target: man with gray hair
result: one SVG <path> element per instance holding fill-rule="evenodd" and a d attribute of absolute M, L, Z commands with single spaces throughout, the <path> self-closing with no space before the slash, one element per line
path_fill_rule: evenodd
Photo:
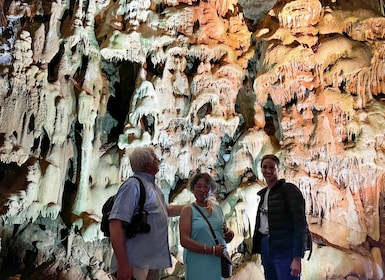
<path fill-rule="evenodd" d="M 130 223 L 132 218 L 139 208 L 140 188 L 140 182 L 135 178 L 131 177 L 124 182 L 117 192 L 112 210 L 109 217 L 110 223 L 110 238 L 114 251 L 117 262 L 117 280 L 160 280 L 160 270 L 171 267 L 171 260 L 169 248 L 168 233 L 168 216 L 178 216 L 183 205 L 167 205 L 162 192 L 155 182 L 155 176 L 159 170 L 160 161 L 152 147 L 141 147 L 134 150 L 129 157 L 134 176 L 142 180 L 146 195 L 145 200 L 144 209 L 148 214 L 147 219 L 147 223 L 150 227 L 149 233 L 140 233 L 131 238 L 127 238 L 124 226 Z"/>

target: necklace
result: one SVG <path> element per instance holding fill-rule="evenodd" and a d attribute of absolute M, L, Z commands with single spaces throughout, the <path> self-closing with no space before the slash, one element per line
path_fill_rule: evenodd
<path fill-rule="evenodd" d="M 211 209 L 211 203 L 208 203 L 207 206 L 204 207 L 206 210 Z"/>
<path fill-rule="evenodd" d="M 211 203 L 209 203 L 211 202 L 207 203 L 207 205 L 205 206 L 199 205 L 201 204 L 196 203 L 197 205 L 207 210 L 210 209 L 211 209 Z"/>

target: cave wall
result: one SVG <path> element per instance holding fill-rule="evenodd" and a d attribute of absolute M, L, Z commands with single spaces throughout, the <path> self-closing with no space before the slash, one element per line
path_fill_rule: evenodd
<path fill-rule="evenodd" d="M 385 87 L 384 4 L 380 1 L 303 1 L 179 1 L 175 0 L 91 1 L 21 1 L 5 0 L 0 5 L 0 153 L 1 227 L 0 276 L 31 275 L 32 280 L 40 277 L 109 279 L 111 248 L 99 229 L 102 204 L 132 172 L 127 153 L 138 146 L 153 145 L 162 162 L 156 179 L 170 203 L 185 204 L 194 199 L 186 187 L 187 180 L 195 171 L 210 172 L 219 185 L 215 198 L 222 207 L 229 225 L 237 234 L 229 245 L 236 267 L 233 279 L 262 276 L 260 259 L 250 256 L 250 240 L 254 229 L 258 190 L 264 187 L 259 165 L 264 153 L 276 153 L 282 160 L 282 176 L 300 187 L 306 200 L 308 221 L 315 238 L 312 259 L 303 262 L 305 279 L 383 279 L 385 250 L 384 187 L 385 150 L 384 93 Z M 174 264 L 164 275 L 177 279 L 183 274 L 181 252 L 178 237 L 178 218 L 170 220 L 170 243 Z"/>

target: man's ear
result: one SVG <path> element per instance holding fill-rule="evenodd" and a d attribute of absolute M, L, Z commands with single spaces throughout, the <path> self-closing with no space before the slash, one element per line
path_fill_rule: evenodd
<path fill-rule="evenodd" d="M 151 167 L 150 165 L 152 164 L 148 162 L 146 162 L 144 166 L 144 170 L 145 169 L 144 171 L 147 171 L 152 168 Z"/>

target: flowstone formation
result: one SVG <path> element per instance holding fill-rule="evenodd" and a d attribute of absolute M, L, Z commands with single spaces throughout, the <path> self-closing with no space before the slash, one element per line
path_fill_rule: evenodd
<path fill-rule="evenodd" d="M 304 279 L 384 279 L 385 235 L 385 194 L 384 176 L 385 149 L 384 94 L 385 88 L 384 3 L 380 1 L 325 1 L 311 0 L 281 1 L 210 0 L 206 1 L 168 0 L 30 2 L 6 0 L 0 3 L 0 183 L 2 212 L 0 218 L 0 278 L 110 279 L 111 246 L 99 230 L 102 204 L 132 172 L 127 154 L 135 147 L 153 145 L 162 161 L 157 179 L 169 203 L 184 204 L 194 200 L 185 185 L 193 172 L 208 172 L 219 182 L 215 198 L 222 207 L 229 225 L 237 235 L 228 247 L 234 261 L 234 279 L 264 278 L 259 258 L 250 256 L 250 240 L 253 234 L 258 200 L 256 193 L 263 187 L 263 178 L 259 169 L 260 159 L 265 153 L 275 153 L 282 159 L 282 176 L 299 186 L 305 197 L 309 225 L 314 237 L 314 250 L 310 261 L 303 260 Z M 170 220 L 170 246 L 175 266 L 164 272 L 164 278 L 180 280 L 183 276 L 182 250 L 178 235 L 178 217 Z"/>

